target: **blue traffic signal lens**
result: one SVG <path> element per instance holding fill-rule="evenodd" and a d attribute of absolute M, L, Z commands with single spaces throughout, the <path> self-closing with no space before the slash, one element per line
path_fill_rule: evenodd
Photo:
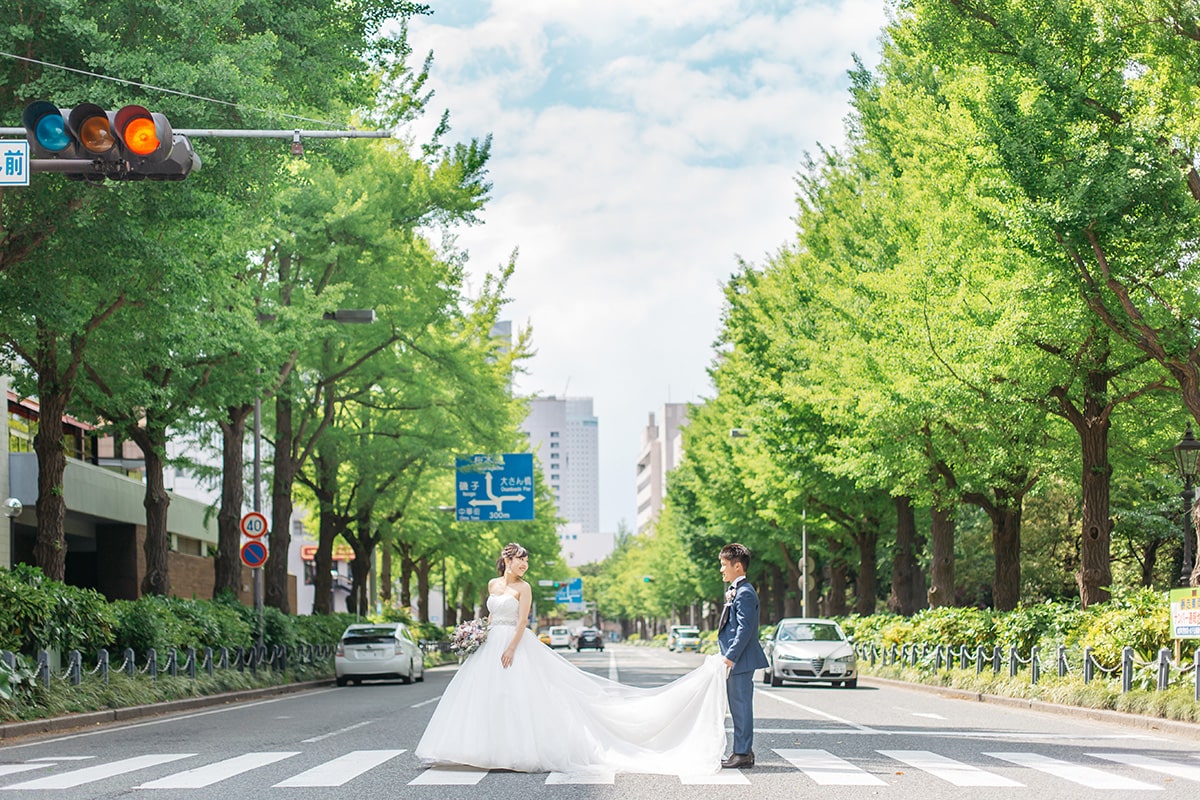
<path fill-rule="evenodd" d="M 35 131 L 35 136 L 39 144 L 47 150 L 58 152 L 65 149 L 70 145 L 71 141 L 66 131 L 65 122 L 61 114 L 51 113 L 43 116 L 36 122 Z"/>

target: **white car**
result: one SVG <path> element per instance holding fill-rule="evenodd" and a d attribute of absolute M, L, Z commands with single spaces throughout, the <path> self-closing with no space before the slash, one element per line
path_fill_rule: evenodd
<path fill-rule="evenodd" d="M 857 671 L 856 656 L 850 642 L 838 624 L 833 620 L 817 618 L 784 618 L 777 625 L 774 635 L 763 644 L 769 663 L 763 674 L 763 682 L 778 687 L 785 681 L 808 682 L 828 682 L 835 686 L 857 687 Z"/>
<path fill-rule="evenodd" d="M 570 629 L 564 626 L 553 626 L 549 628 L 549 647 L 556 649 L 560 647 L 567 648 L 571 648 L 571 636 Z"/>
<path fill-rule="evenodd" d="M 424 680 L 424 659 L 422 651 L 409 630 L 403 623 L 351 624 L 343 634 L 337 646 L 335 658 L 336 684 L 343 687 L 352 681 L 361 685 L 363 680 L 384 679 L 399 679 L 403 684 Z"/>

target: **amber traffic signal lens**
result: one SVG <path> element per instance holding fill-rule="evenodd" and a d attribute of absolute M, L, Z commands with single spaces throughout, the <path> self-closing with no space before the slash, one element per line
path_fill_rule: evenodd
<path fill-rule="evenodd" d="M 124 139 L 127 148 L 136 155 L 145 156 L 154 153 L 159 147 L 161 143 L 153 120 L 148 118 L 137 118 L 129 122 L 124 131 Z"/>
<path fill-rule="evenodd" d="M 106 116 L 98 115 L 87 118 L 81 125 L 79 131 L 79 137 L 82 144 L 88 151 L 96 153 L 103 153 L 108 151 L 114 146 L 115 142 Z"/>

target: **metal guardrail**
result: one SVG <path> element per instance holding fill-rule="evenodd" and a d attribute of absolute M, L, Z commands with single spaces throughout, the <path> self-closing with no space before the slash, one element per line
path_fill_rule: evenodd
<path fill-rule="evenodd" d="M 973 666 L 977 675 L 989 668 L 996 675 L 1006 666 L 1009 677 L 1017 677 L 1027 665 L 1031 684 L 1037 684 L 1042 677 L 1043 665 L 1039 646 L 1032 647 L 1028 657 L 1022 657 L 1015 646 L 1005 649 L 997 645 L 989 651 L 980 644 L 972 650 L 966 645 L 930 645 L 926 643 L 907 643 L 883 648 L 874 643 L 855 644 L 858 657 L 873 666 L 878 663 L 884 666 L 898 665 L 938 672 L 957 668 L 968 669 Z M 1176 664 L 1169 649 L 1161 648 L 1154 660 L 1144 661 L 1138 658 L 1135 650 L 1130 646 L 1123 647 L 1120 664 L 1107 667 L 1097 661 L 1092 647 L 1085 647 L 1078 668 L 1073 668 L 1069 661 L 1067 647 L 1058 644 L 1054 662 L 1057 675 L 1063 677 L 1077 670 L 1081 671 L 1085 684 L 1095 680 L 1098 673 L 1107 678 L 1119 675 L 1122 694 L 1131 691 L 1138 671 L 1154 666 L 1154 686 L 1156 691 L 1162 691 L 1177 683 L 1191 679 L 1195 700 L 1200 703 L 1200 652 L 1196 655 L 1190 665 Z"/>
<path fill-rule="evenodd" d="M 332 645 L 303 645 L 290 647 L 279 645 L 266 646 L 205 648 L 200 651 L 190 647 L 183 650 L 182 664 L 179 650 L 170 647 L 163 658 L 153 647 L 146 652 L 140 666 L 135 652 L 127 647 L 123 652 L 121 665 L 114 670 L 133 678 L 143 674 L 156 682 L 163 673 L 175 679 L 182 673 L 193 681 L 200 673 L 212 677 L 216 669 L 244 671 L 248 669 L 255 675 L 264 668 L 277 672 L 285 671 L 289 664 L 298 665 L 314 664 L 332 657 L 336 648 Z M 48 650 L 39 650 L 34 668 L 38 681 L 48 688 L 55 678 L 77 686 L 81 683 L 84 674 L 83 657 L 79 650 L 69 650 L 64 669 L 57 675 L 51 667 L 52 658 Z M 106 685 L 113 670 L 111 657 L 107 648 L 97 651 L 95 666 L 87 671 L 87 675 L 97 675 Z M 0 651 L 0 660 L 11 669 L 16 669 L 17 655 L 10 651 Z"/>

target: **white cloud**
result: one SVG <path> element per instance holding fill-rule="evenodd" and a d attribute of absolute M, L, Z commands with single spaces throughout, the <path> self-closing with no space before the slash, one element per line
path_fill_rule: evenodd
<path fill-rule="evenodd" d="M 737 255 L 759 262 L 794 236 L 794 177 L 806 149 L 840 144 L 847 105 L 845 85 L 853 51 L 874 63 L 884 0 L 802 4 L 623 0 L 616 1 L 493 0 L 486 14 L 459 28 L 430 19 L 415 20 L 410 29 L 416 52 L 435 51 L 435 108 L 450 107 L 455 138 L 494 134 L 491 170 L 495 196 L 483 215 L 487 224 L 458 234 L 477 271 L 493 268 L 519 247 L 518 268 L 510 286 L 511 316 L 518 324 L 532 323 L 537 354 L 518 384 L 521 391 L 594 396 L 601 432 L 601 523 L 607 530 L 634 519 L 633 467 L 647 415 L 665 402 L 695 400 L 709 392 L 707 376 L 722 303 L 720 285 L 736 267 Z"/>

